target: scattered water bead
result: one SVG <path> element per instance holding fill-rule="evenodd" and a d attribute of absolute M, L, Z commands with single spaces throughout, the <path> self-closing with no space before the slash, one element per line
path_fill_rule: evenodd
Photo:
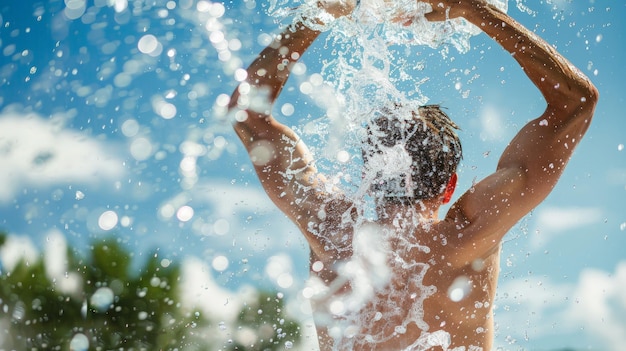
<path fill-rule="evenodd" d="M 340 150 L 337 154 L 337 161 L 338 161 L 342 163 L 347 163 L 350 159 L 350 153 L 344 150 Z"/>
<path fill-rule="evenodd" d="M 276 281 L 277 285 L 281 288 L 286 289 L 290 288 L 293 284 L 294 280 L 292 275 L 286 272 L 279 275 Z"/>
<path fill-rule="evenodd" d="M 312 267 L 311 267 L 313 271 L 318 272 L 319 272 L 323 269 L 324 265 L 323 262 L 319 261 L 317 261 L 313 263 Z"/>
<path fill-rule="evenodd" d="M 180 207 L 177 212 L 176 216 L 180 222 L 186 222 L 192 219 L 194 215 L 194 209 L 191 207 L 187 205 Z"/>
<path fill-rule="evenodd" d="M 281 109 L 281 113 L 286 116 L 290 116 L 295 112 L 295 108 L 294 107 L 291 103 L 286 103 L 282 105 Z"/>
<path fill-rule="evenodd" d="M 122 133 L 127 137 L 132 137 L 136 136 L 139 131 L 139 123 L 134 119 L 129 119 L 125 121 L 124 121 L 121 128 Z"/>
<path fill-rule="evenodd" d="M 249 154 L 252 162 L 258 166 L 266 165 L 272 158 L 274 150 L 273 146 L 270 142 L 266 141 L 260 141 L 252 148 Z"/>
<path fill-rule="evenodd" d="M 477 259 L 473 260 L 471 266 L 474 271 L 479 272 L 483 270 L 485 266 L 484 260 L 483 260 L 479 258 Z"/>
<path fill-rule="evenodd" d="M 152 153 L 153 149 L 152 144 L 149 139 L 144 137 L 140 137 L 135 139 L 131 142 L 130 149 L 131 154 L 135 160 L 139 161 L 143 161 L 149 158 Z"/>
<path fill-rule="evenodd" d="M 333 314 L 339 316 L 337 315 L 342 315 L 345 311 L 345 306 L 343 302 L 339 300 L 335 300 L 331 302 L 329 306 L 329 311 Z"/>
<path fill-rule="evenodd" d="M 175 117 L 177 113 L 177 109 L 175 105 L 171 103 L 164 103 L 166 102 L 159 104 L 157 113 L 163 118 L 166 119 L 171 119 Z"/>
<path fill-rule="evenodd" d="M 108 310 L 111 306 L 113 302 L 114 298 L 114 292 L 108 287 L 99 287 L 90 298 L 90 305 L 100 312 L 104 312 Z"/>
<path fill-rule="evenodd" d="M 158 40 L 155 36 L 150 34 L 146 34 L 140 38 L 137 45 L 140 52 L 144 53 L 145 54 L 149 54 L 149 55 L 156 51 L 159 45 L 159 41 Z"/>
<path fill-rule="evenodd" d="M 112 229 L 117 225 L 118 221 L 118 216 L 114 211 L 108 210 L 110 211 L 106 211 L 101 214 L 98 220 L 98 226 L 103 230 L 107 231 Z"/>
<path fill-rule="evenodd" d="M 228 268 L 229 264 L 229 260 L 226 256 L 220 255 L 219 255 L 214 258 L 212 262 L 212 266 L 216 271 L 220 272 L 224 271 Z"/>
<path fill-rule="evenodd" d="M 448 290 L 448 296 L 453 302 L 458 302 L 465 298 L 469 294 L 471 290 L 471 282 L 467 276 L 460 276 L 455 279 L 451 285 Z"/>
<path fill-rule="evenodd" d="M 229 232 L 230 228 L 230 224 L 228 220 L 223 218 L 216 220 L 213 225 L 213 230 L 216 235 L 225 235 Z"/>
<path fill-rule="evenodd" d="M 69 345 L 69 350 L 72 351 L 87 351 L 89 348 L 89 341 L 86 335 L 82 333 L 76 333 L 72 338 Z"/>

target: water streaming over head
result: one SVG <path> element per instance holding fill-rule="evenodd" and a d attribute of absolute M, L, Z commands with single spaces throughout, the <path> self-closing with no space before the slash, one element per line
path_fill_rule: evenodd
<path fill-rule="evenodd" d="M 330 33 L 328 41 L 334 46 L 333 57 L 325 58 L 322 75 L 335 94 L 335 100 L 326 103 L 326 117 L 313 132 L 323 128 L 328 131 L 324 148 L 318 153 L 333 160 L 359 158 L 372 120 L 381 116 L 398 120 L 409 120 L 429 99 L 420 89 L 420 84 L 428 78 L 415 63 L 421 48 L 437 49 L 444 58 L 452 46 L 462 54 L 470 48 L 470 38 L 480 31 L 462 18 L 436 23 L 427 21 L 423 15 L 431 10 L 429 5 L 411 0 L 362 0 L 350 17 L 334 21 L 312 1 L 271 0 L 268 13 L 282 20 L 302 21 L 313 28 Z M 362 343 L 385 343 L 405 333 L 413 325 L 421 329 L 421 336 L 404 350 L 424 350 L 437 345 L 447 350 L 451 343 L 449 333 L 424 322 L 423 301 L 436 292 L 436 287 L 423 284 L 424 277 L 430 266 L 426 258 L 430 248 L 421 243 L 415 232 L 428 233 L 430 222 L 415 210 L 411 210 L 383 225 L 375 225 L 362 218 L 345 217 L 348 225 L 354 227 L 353 256 L 338 269 L 340 276 L 329 288 L 313 277 L 305 290 L 314 303 L 325 307 L 318 307 L 318 322 L 327 323 L 336 349 L 350 349 L 363 347 Z M 411 170 L 413 164 L 404 140 L 396 145 L 377 145 L 364 170 L 361 166 L 341 167 L 342 172 L 350 174 L 348 184 L 352 189 L 350 195 L 361 208 L 360 213 L 368 213 L 366 199 L 374 183 L 398 177 L 397 192 L 412 193 Z M 467 284 L 459 281 L 448 294 L 457 301 L 465 297 Z M 335 294 L 345 282 L 350 284 L 350 292 L 342 295 Z M 507 1 L 493 0 L 493 4 L 506 12 Z M 404 272 L 411 272 L 410 279 L 400 279 Z M 359 184 L 352 179 L 363 179 Z"/>

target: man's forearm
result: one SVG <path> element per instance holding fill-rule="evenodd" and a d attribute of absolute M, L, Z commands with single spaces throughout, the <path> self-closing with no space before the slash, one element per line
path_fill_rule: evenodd
<path fill-rule="evenodd" d="M 247 69 L 247 77 L 246 82 L 251 88 L 262 89 L 268 94 L 267 98 L 270 105 L 275 101 L 287 80 L 291 71 L 292 67 L 320 34 L 320 32 L 311 29 L 302 24 L 296 24 L 286 29 L 272 41 L 272 43 L 265 48 Z M 236 90 L 231 101 L 231 106 L 237 102 L 240 92 Z"/>
<path fill-rule="evenodd" d="M 490 5 L 479 4 L 473 6 L 471 10 L 465 12 L 464 17 L 478 27 L 495 40 L 505 49 L 511 53 L 531 80 L 541 91 L 549 105 L 560 104 L 564 101 L 573 102 L 568 106 L 552 106 L 561 109 L 568 109 L 579 108 L 583 105 L 594 104 L 597 97 L 597 92 L 590 80 L 560 54 L 554 48 L 506 14 Z"/>

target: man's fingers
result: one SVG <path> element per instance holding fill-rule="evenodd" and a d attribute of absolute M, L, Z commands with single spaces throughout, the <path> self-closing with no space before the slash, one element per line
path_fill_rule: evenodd
<path fill-rule="evenodd" d="M 446 15 L 439 12 L 433 12 L 435 11 L 428 13 L 424 14 L 425 19 L 431 22 L 438 22 L 445 21 L 446 19 Z"/>
<path fill-rule="evenodd" d="M 316 5 L 320 8 L 323 8 L 324 10 L 332 15 L 337 18 L 343 16 L 350 14 L 354 9 L 357 3 L 357 0 L 318 0 Z"/>

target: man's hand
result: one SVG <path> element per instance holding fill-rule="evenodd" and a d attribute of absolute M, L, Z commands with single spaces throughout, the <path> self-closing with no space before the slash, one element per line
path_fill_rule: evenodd
<path fill-rule="evenodd" d="M 318 7 L 323 9 L 334 17 L 339 18 L 351 14 L 356 6 L 356 0 L 318 0 Z"/>
<path fill-rule="evenodd" d="M 432 21 L 446 21 L 444 20 L 460 17 L 465 17 L 483 7 L 487 4 L 485 0 L 419 0 L 431 5 L 433 11 L 425 15 L 427 20 Z"/>

